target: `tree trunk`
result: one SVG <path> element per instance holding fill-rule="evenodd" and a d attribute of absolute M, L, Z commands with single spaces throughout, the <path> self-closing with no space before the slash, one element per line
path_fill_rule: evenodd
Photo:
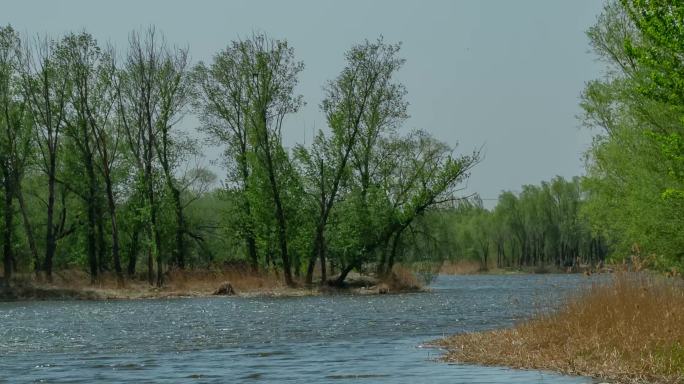
<path fill-rule="evenodd" d="M 95 215 L 96 223 L 96 245 L 99 273 L 101 274 L 109 269 L 106 250 L 104 223 L 104 217 L 101 203 L 99 187 L 96 180 L 96 186 L 94 200 L 93 199 L 96 216 Z"/>
<path fill-rule="evenodd" d="M 39 272 L 40 268 L 40 262 L 37 248 L 35 242 L 32 225 L 31 225 L 27 207 L 23 195 L 23 191 L 22 191 L 20 182 L 16 179 L 16 195 L 19 202 L 21 212 L 24 226 L 30 251 L 34 261 L 34 265 L 36 276 Z"/>
<path fill-rule="evenodd" d="M 403 228 L 402 228 L 395 234 L 392 245 L 391 252 L 388 259 L 387 268 L 385 272 L 387 274 L 391 273 L 394 264 L 397 251 L 400 240 L 401 234 L 403 232 Z"/>
<path fill-rule="evenodd" d="M 258 254 L 252 222 L 251 204 L 247 195 L 249 182 L 249 170 L 246 158 L 247 147 L 246 146 L 246 139 L 241 137 L 240 153 L 238 158 L 243 185 L 244 208 L 248 223 L 247 228 L 245 231 L 245 240 L 248 254 L 253 272 L 258 272 L 259 268 L 258 261 Z"/>
<path fill-rule="evenodd" d="M 275 172 L 276 172 L 271 149 L 271 141 L 269 137 L 267 118 L 267 112 L 263 105 L 260 114 L 260 122 L 262 126 L 256 129 L 263 128 L 263 137 L 259 138 L 266 162 L 266 167 L 276 212 L 276 220 L 278 227 L 278 239 L 283 265 L 284 274 L 286 285 L 290 287 L 294 286 L 291 271 L 291 264 L 288 251 L 287 240 L 287 233 L 286 220 L 281 198 L 280 191 L 277 181 Z"/>
<path fill-rule="evenodd" d="M 123 273 L 120 258 L 120 245 L 116 209 L 116 204 L 113 193 L 111 180 L 107 172 L 105 176 L 106 191 L 111 225 L 112 251 L 112 256 L 115 272 L 117 276 L 118 285 L 123 285 Z"/>
<path fill-rule="evenodd" d="M 138 255 L 139 235 L 138 231 L 140 228 L 136 226 L 132 235 L 132 239 L 130 248 L 128 256 L 128 260 L 127 271 L 128 276 L 132 278 L 135 274 Z"/>
<path fill-rule="evenodd" d="M 163 284 L 163 271 L 161 251 L 161 240 L 159 230 L 157 224 L 157 210 L 156 205 L 154 202 L 154 198 L 152 198 L 151 211 L 152 231 L 154 243 L 154 248 L 155 252 L 157 273 L 156 284 L 157 287 L 161 287 Z"/>
<path fill-rule="evenodd" d="M 316 261 L 320 258 L 324 234 L 323 233 L 323 228 L 322 221 L 320 221 L 316 229 L 316 233 L 313 246 L 312 255 L 309 260 L 307 267 L 307 271 L 305 279 L 305 284 L 310 287 L 313 283 L 313 275 L 315 268 Z"/>
<path fill-rule="evenodd" d="M 255 239 L 252 233 L 247 233 L 245 237 L 246 244 L 248 252 L 250 258 L 251 266 L 253 272 L 258 272 L 259 268 L 258 261 L 258 256 Z"/>
<path fill-rule="evenodd" d="M 170 176 L 167 176 L 168 183 L 171 190 L 174 203 L 175 212 L 177 224 L 176 229 L 176 250 L 176 260 L 177 266 L 181 269 L 185 269 L 186 257 L 186 252 L 185 237 L 186 227 L 182 204 L 180 197 L 180 191 L 174 186 Z"/>
<path fill-rule="evenodd" d="M 389 242 L 391 238 L 387 238 L 382 246 L 380 261 L 379 261 L 376 272 L 378 276 L 383 276 L 385 275 L 387 270 L 386 269 L 385 265 L 387 261 L 388 255 L 388 250 Z"/>
<path fill-rule="evenodd" d="M 279 194 L 276 187 L 274 193 L 276 197 L 276 214 L 278 225 L 278 231 L 279 243 L 283 265 L 285 281 L 288 286 L 292 287 L 294 284 L 291 273 L 291 268 L 287 245 L 286 222 Z"/>
<path fill-rule="evenodd" d="M 327 279 L 326 257 L 326 250 L 325 237 L 323 236 L 321 240 L 321 246 L 319 251 L 319 255 L 321 266 L 321 283 L 322 285 L 326 283 Z"/>
<path fill-rule="evenodd" d="M 152 251 L 153 246 L 151 243 L 148 247 L 147 269 L 147 272 L 148 282 L 150 285 L 154 285 L 154 275 L 153 254 L 153 249 Z M 152 241 L 152 234 L 150 230 L 149 233 L 149 240 Z"/>
<path fill-rule="evenodd" d="M 156 285 L 160 288 L 163 284 L 163 275 L 161 249 L 161 242 L 157 219 L 157 207 L 154 188 L 153 170 L 154 142 L 155 135 L 153 130 L 153 126 L 151 120 L 151 115 L 148 110 L 147 115 L 147 140 L 144 158 L 145 167 L 144 176 L 147 198 L 147 203 L 149 204 L 150 216 L 150 240 L 153 242 L 152 247 L 152 254 L 148 263 L 148 275 L 152 269 L 152 263 L 151 258 L 153 255 L 156 260 L 157 268 Z M 154 280 L 150 274 L 150 285 Z"/>
<path fill-rule="evenodd" d="M 3 241 L 3 256 L 4 276 L 5 284 L 9 286 L 12 274 L 14 257 L 13 256 L 12 240 L 13 220 L 13 211 L 12 202 L 13 196 L 11 176 L 9 174 L 4 176 L 4 216 Z"/>
<path fill-rule="evenodd" d="M 56 249 L 56 239 L 54 221 L 55 195 L 56 171 L 56 154 L 53 149 L 49 155 L 48 182 L 48 193 L 47 212 L 46 235 L 45 270 L 47 281 L 52 282 L 52 273 L 53 259 Z"/>
<path fill-rule="evenodd" d="M 354 269 L 354 265 L 352 264 L 348 266 L 347 266 L 342 269 L 340 274 L 333 284 L 336 286 L 340 287 L 344 285 L 344 282 L 348 274 Z"/>
<path fill-rule="evenodd" d="M 97 235 L 98 218 L 97 197 L 97 182 L 93 167 L 92 158 L 88 153 L 88 151 L 84 151 L 84 159 L 88 183 L 88 189 L 85 201 L 87 212 L 87 230 L 86 235 L 87 251 L 87 255 L 89 262 L 91 278 L 91 283 L 95 282 L 101 269 L 101 265 L 98 265 L 98 249 L 96 241 Z"/>
<path fill-rule="evenodd" d="M 287 241 L 286 221 L 281 199 L 279 188 L 276 181 L 274 165 L 272 159 L 270 148 L 266 147 L 265 152 L 267 163 L 267 169 L 272 191 L 276 212 L 276 219 L 278 227 L 278 239 L 280 248 L 281 256 L 283 263 L 284 275 L 286 284 L 290 287 L 294 286 L 291 271 L 291 265 L 288 252 Z M 270 144 L 267 137 L 265 144 L 267 146 Z"/>
<path fill-rule="evenodd" d="M 96 214 L 94 204 L 92 201 L 86 201 L 87 215 L 87 230 L 86 235 L 87 255 L 90 267 L 91 283 L 95 282 L 98 276 L 99 268 L 98 268 L 96 244 Z"/>

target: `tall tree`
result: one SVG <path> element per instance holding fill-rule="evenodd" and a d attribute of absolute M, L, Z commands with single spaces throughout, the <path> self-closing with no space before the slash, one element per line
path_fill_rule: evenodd
<path fill-rule="evenodd" d="M 616 255 L 648 254 L 653 267 L 664 268 L 681 267 L 683 261 L 681 251 L 684 235 L 681 230 L 684 185 L 682 156 L 684 152 L 682 142 L 684 107 L 682 80 L 684 73 L 681 61 L 682 43 L 681 21 L 684 9 L 679 3 L 667 1 L 616 0 L 607 3 L 595 26 L 589 29 L 588 34 L 593 50 L 607 65 L 607 76 L 588 84 L 583 95 L 584 122 L 587 126 L 601 128 L 587 154 L 587 177 L 583 183 L 589 198 L 583 208 L 584 214 L 592 221 L 592 230 L 606 236 Z"/>
<path fill-rule="evenodd" d="M 228 189 L 237 192 L 239 210 L 237 215 L 239 222 L 239 229 L 244 239 L 248 257 L 253 270 L 258 270 L 258 256 L 253 209 L 250 199 L 252 189 L 251 182 L 252 166 L 248 158 L 255 152 L 248 133 L 250 127 L 247 115 L 253 102 L 248 97 L 247 90 L 252 79 L 253 70 L 246 67 L 250 62 L 243 62 L 242 42 L 232 42 L 229 46 L 217 54 L 209 67 L 200 62 L 193 71 L 193 78 L 195 85 L 195 106 L 203 123 L 203 128 L 217 144 L 225 145 L 224 155 L 227 161 L 228 173 Z"/>
<path fill-rule="evenodd" d="M 112 154 L 116 154 L 116 147 L 109 148 L 113 143 L 108 141 L 112 127 L 110 120 L 114 107 L 115 100 L 113 90 L 114 63 L 111 53 L 102 51 L 93 37 L 86 33 L 68 35 L 61 41 L 61 50 L 69 65 L 73 88 L 70 104 L 73 113 L 67 116 L 67 131 L 81 154 L 81 159 L 87 179 L 87 187 L 83 196 L 88 214 L 87 233 L 87 245 L 92 279 L 96 279 L 104 264 L 101 256 L 96 259 L 96 250 L 100 255 L 104 253 L 104 241 L 96 239 L 96 232 L 103 237 L 103 230 L 98 219 L 101 215 L 100 203 L 102 194 L 98 172 L 104 179 L 111 227 L 112 245 L 112 258 L 119 283 L 122 283 L 123 275 L 120 258 L 120 245 L 111 171 Z"/>
<path fill-rule="evenodd" d="M 44 268 L 48 280 L 52 279 L 53 262 L 56 250 L 58 227 L 55 222 L 56 190 L 58 163 L 58 157 L 62 132 L 64 127 L 68 100 L 71 93 L 71 83 L 68 76 L 68 65 L 57 54 L 57 43 L 45 37 L 35 39 L 32 45 L 24 51 L 25 55 L 24 65 L 22 71 L 24 96 L 28 102 L 35 131 L 36 140 L 39 150 L 40 164 L 47 177 L 46 234 Z"/>
<path fill-rule="evenodd" d="M 17 91 L 19 73 L 21 62 L 21 44 L 18 35 L 11 26 L 0 27 L 0 107 L 1 111 L 0 120 L 0 175 L 2 183 L 3 197 L 0 207 L 3 214 L 2 249 L 3 256 L 4 278 L 5 282 L 9 284 L 13 271 L 16 267 L 16 260 L 13 249 L 14 213 L 13 201 L 19 190 L 19 185 L 27 153 L 27 146 L 29 137 L 26 133 L 24 114 L 25 106 L 22 99 Z"/>
<path fill-rule="evenodd" d="M 147 222 L 148 246 L 148 278 L 153 284 L 153 260 L 156 261 L 157 267 L 156 285 L 162 285 L 163 281 L 161 239 L 158 216 L 159 216 L 158 190 L 156 184 L 157 173 L 155 167 L 156 156 L 155 148 L 158 132 L 155 122 L 157 107 L 160 103 L 157 85 L 156 74 L 161 64 L 163 54 L 159 46 L 157 32 L 151 28 L 142 34 L 134 31 L 129 35 L 129 47 L 123 70 L 118 72 L 117 85 L 118 108 L 121 118 L 120 120 L 126 133 L 128 148 L 138 169 L 136 184 L 140 188 L 145 199 L 144 215 Z"/>
<path fill-rule="evenodd" d="M 159 218 L 160 214 L 160 192 L 156 185 L 159 177 L 171 193 L 176 219 L 176 243 L 174 249 L 174 261 L 180 267 L 184 266 L 185 252 L 184 238 L 186 229 L 179 189 L 173 173 L 178 153 L 173 141 L 171 130 L 181 117 L 187 98 L 187 50 L 168 47 L 164 38 L 151 26 L 144 33 L 132 32 L 129 39 L 130 44 L 123 71 L 119 72 L 117 83 L 118 107 L 120 114 L 120 120 L 126 134 L 129 149 L 139 172 L 139 182 L 146 200 L 146 215 L 149 222 L 150 256 L 156 260 L 156 284 L 160 287 L 163 283 L 163 257 Z M 152 264 L 148 263 L 148 274 Z M 161 174 L 156 170 L 161 167 Z"/>
<path fill-rule="evenodd" d="M 188 50 L 175 48 L 171 49 L 166 47 L 162 40 L 163 60 L 156 75 L 159 92 L 159 108 L 156 121 L 159 133 L 155 142 L 155 147 L 163 173 L 166 186 L 170 193 L 176 219 L 174 256 L 172 261 L 181 269 L 185 268 L 187 253 L 187 248 L 185 238 L 188 232 L 183 203 L 181 199 L 181 186 L 174 173 L 185 152 L 192 150 L 191 141 L 182 141 L 178 135 L 174 135 L 174 127 L 182 117 L 190 97 L 190 78 L 187 70 L 188 62 Z"/>
<path fill-rule="evenodd" d="M 349 164 L 354 149 L 365 144 L 366 151 L 370 151 L 372 137 L 384 129 L 392 129 L 406 117 L 406 103 L 403 98 L 405 93 L 403 86 L 392 81 L 393 77 L 405 61 L 397 56 L 400 45 L 385 44 L 382 38 L 374 42 L 367 41 L 351 48 L 345 55 L 347 65 L 339 76 L 326 86 L 326 97 L 321 106 L 333 135 L 327 140 L 321 136 L 315 144 L 331 147 L 325 152 L 314 147 L 314 158 L 308 161 L 308 166 L 317 180 L 313 183 L 317 188 L 319 211 L 311 255 L 309 259 L 306 278 L 306 283 L 311 284 L 316 260 L 320 260 L 322 280 L 326 281 L 325 230 L 343 178 L 349 174 Z"/>
<path fill-rule="evenodd" d="M 238 48 L 245 76 L 249 79 L 246 83 L 246 95 L 249 100 L 249 108 L 246 115 L 250 129 L 256 160 L 266 175 L 266 180 L 274 208 L 274 214 L 277 227 L 277 235 L 280 254 L 282 260 L 285 280 L 288 286 L 295 285 L 292 276 L 290 255 L 288 247 L 288 235 L 286 211 L 283 194 L 285 174 L 291 169 L 289 158 L 282 145 L 282 124 L 287 115 L 298 111 L 303 104 L 302 97 L 294 94 L 298 75 L 304 64 L 295 60 L 294 51 L 285 41 L 275 40 L 261 34 L 256 34 L 251 39 L 239 42 Z"/>

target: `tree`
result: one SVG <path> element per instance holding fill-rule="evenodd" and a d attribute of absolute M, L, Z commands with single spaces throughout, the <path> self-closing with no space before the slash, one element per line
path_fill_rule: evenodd
<path fill-rule="evenodd" d="M 62 132 L 65 125 L 67 103 L 71 93 L 71 83 L 68 77 L 68 67 L 57 54 L 57 44 L 46 37 L 35 39 L 32 45 L 24 51 L 25 58 L 22 70 L 22 81 L 24 96 L 28 103 L 35 131 L 35 136 L 39 151 L 41 169 L 47 175 L 46 234 L 44 269 L 48 280 L 52 280 L 53 261 L 56 249 L 58 227 L 55 223 L 55 205 L 57 193 L 55 188 L 57 181 L 58 157 Z"/>
<path fill-rule="evenodd" d="M 91 278 L 95 280 L 104 267 L 104 231 L 102 223 L 101 194 L 99 172 L 104 180 L 111 227 L 112 247 L 112 258 L 119 283 L 123 283 L 123 274 L 120 258 L 120 245 L 116 211 L 116 204 L 113 193 L 112 162 L 116 157 L 117 145 L 108 141 L 114 126 L 110 120 L 113 113 L 115 101 L 113 84 L 114 68 L 113 58 L 111 52 L 103 52 L 93 37 L 86 33 L 67 35 L 60 44 L 60 53 L 68 64 L 70 77 L 73 84 L 73 92 L 70 99 L 70 112 L 67 116 L 66 133 L 70 136 L 81 155 L 81 163 L 84 168 L 87 179 L 86 193 L 81 193 L 88 213 L 87 236 L 88 259 L 90 263 Z"/>
<path fill-rule="evenodd" d="M 457 221 L 448 215 L 461 200 L 459 186 L 479 159 L 479 154 L 457 155 L 454 148 L 421 130 L 399 135 L 398 130 L 407 117 L 406 90 L 394 77 L 405 61 L 399 57 L 399 44 L 386 44 L 382 38 L 357 44 L 345 53 L 346 64 L 341 73 L 325 86 L 325 97 L 320 106 L 329 127 L 317 133 L 311 145 L 297 145 L 292 151 L 282 145 L 283 121 L 305 103 L 295 90 L 303 67 L 287 42 L 256 34 L 247 40 L 233 42 L 207 65 L 201 63 L 188 71 L 188 50 L 171 47 L 154 28 L 130 34 L 128 47 L 119 65 L 113 47 L 102 48 L 88 32 L 70 33 L 57 39 L 43 38 L 22 49 L 16 33 L 9 27 L 0 30 L 0 245 L 7 281 L 15 270 L 26 268 L 29 248 L 36 271 L 44 269 L 49 280 L 53 270 L 76 265 L 88 269 L 93 282 L 113 270 L 120 285 L 124 283 L 124 267 L 131 278 L 138 270 L 139 250 L 146 250 L 148 283 L 162 286 L 169 268 L 225 263 L 284 273 L 284 281 L 291 286 L 300 278 L 312 285 L 316 264 L 321 266 L 321 282 L 342 285 L 352 269 L 389 274 L 396 262 L 432 263 L 422 250 L 433 249 L 445 258 L 452 243 L 446 224 L 434 225 L 429 218 L 440 217 L 445 222 Z M 199 159 L 198 144 L 177 127 L 191 103 L 213 142 L 223 146 L 228 176 L 221 190 L 210 190 L 215 176 L 191 161 Z M 487 263 L 488 236 L 471 236 L 470 246 Z M 468 220 L 470 228 L 488 228 L 488 215 Z M 22 215 L 23 230 L 17 226 L 17 202 Z M 33 229 L 47 241 L 33 242 Z M 44 261 L 37 253 L 44 245 Z"/>
<path fill-rule="evenodd" d="M 244 239 L 247 252 L 253 270 L 258 270 L 258 256 L 253 209 L 250 197 L 252 190 L 250 183 L 253 164 L 248 159 L 253 155 L 254 149 L 248 134 L 250 127 L 247 115 L 250 111 L 250 103 L 254 102 L 248 98 L 247 90 L 255 72 L 248 67 L 249 63 L 243 60 L 242 42 L 232 42 L 229 46 L 217 54 L 208 68 L 202 61 L 194 68 L 193 77 L 195 88 L 195 107 L 203 124 L 203 130 L 211 136 L 215 143 L 225 145 L 224 155 L 227 161 L 228 173 L 228 188 L 237 192 L 237 204 L 240 208 L 237 214 L 238 228 Z"/>
<path fill-rule="evenodd" d="M 248 79 L 246 93 L 249 103 L 247 117 L 255 153 L 255 159 L 264 171 L 274 206 L 280 255 L 282 260 L 285 280 L 288 286 L 294 285 L 292 278 L 290 257 L 288 248 L 287 227 L 287 219 L 283 202 L 283 183 L 284 173 L 290 168 L 289 159 L 282 146 L 281 131 L 284 118 L 289 114 L 296 112 L 303 104 L 302 97 L 293 95 L 297 82 L 297 77 L 303 68 L 303 63 L 295 61 L 294 51 L 285 41 L 273 40 L 264 35 L 255 35 L 251 39 L 240 42 L 239 46 L 240 56 Z"/>
<path fill-rule="evenodd" d="M 162 241 L 160 231 L 160 193 L 157 179 L 162 178 L 167 188 L 171 191 L 176 215 L 176 234 L 175 259 L 181 267 L 184 263 L 184 244 L 185 226 L 180 195 L 172 174 L 175 156 L 170 130 L 177 121 L 185 103 L 186 97 L 186 76 L 187 54 L 186 50 L 168 48 L 165 41 L 154 28 L 150 27 L 144 33 L 132 32 L 129 39 L 130 46 L 123 70 L 118 72 L 117 87 L 118 111 L 132 159 L 138 170 L 138 184 L 145 198 L 144 217 L 149 224 L 148 231 L 149 246 L 148 271 L 151 281 L 152 259 L 156 260 L 156 284 L 160 287 L 163 283 L 163 264 Z M 158 171 L 158 167 L 162 168 L 161 176 Z"/>
<path fill-rule="evenodd" d="M 14 214 L 13 199 L 20 194 L 20 184 L 30 147 L 30 132 L 27 128 L 25 116 L 26 106 L 18 91 L 20 84 L 19 74 L 22 59 L 21 44 L 18 35 L 11 26 L 0 27 L 0 108 L 2 112 L 0 116 L 0 176 L 2 180 L 3 197 L 2 204 L 3 219 L 2 244 L 4 275 L 5 282 L 9 284 L 13 272 L 16 268 L 16 258 L 13 250 Z M 35 250 L 34 244 L 31 250 Z"/>
<path fill-rule="evenodd" d="M 607 78 L 589 83 L 583 95 L 586 126 L 602 128 L 602 132 L 596 137 L 588 154 L 588 176 L 583 183 L 590 199 L 582 211 L 592 221 L 592 230 L 607 236 L 617 258 L 632 254 L 648 255 L 654 267 L 669 269 L 682 264 L 681 247 L 684 237 L 681 231 L 681 209 L 684 205 L 679 192 L 683 186 L 681 155 L 683 153 L 681 143 L 683 104 L 681 80 L 684 72 L 681 61 L 682 43 L 681 23 L 683 8 L 679 3 L 624 0 L 608 3 L 598 21 L 588 32 L 594 52 L 607 63 Z"/>
<path fill-rule="evenodd" d="M 477 160 L 464 157 L 456 159 L 458 166 L 452 157 L 453 149 L 443 143 L 436 140 L 424 131 L 414 131 L 408 137 L 382 140 L 376 161 L 377 165 L 370 163 L 371 167 L 378 170 L 378 179 L 380 190 L 385 191 L 383 198 L 387 201 L 384 205 L 370 204 L 374 207 L 384 207 L 385 214 L 374 214 L 386 218 L 381 224 L 380 236 L 375 239 L 365 239 L 372 248 L 378 247 L 382 250 L 378 269 L 379 273 L 387 273 L 392 269 L 402 234 L 410 225 L 430 207 L 445 203 L 455 198 L 453 194 L 455 186 L 466 177 L 468 171 Z M 361 196 L 364 195 L 364 178 L 361 172 Z M 443 176 L 445 180 L 437 180 Z M 371 192 L 376 188 L 370 187 Z"/>
<path fill-rule="evenodd" d="M 325 229 L 344 177 L 350 176 L 348 166 L 355 147 L 362 146 L 361 141 L 365 139 L 365 151 L 370 152 L 374 140 L 384 129 L 392 129 L 406 118 L 406 103 L 403 98 L 405 93 L 403 86 L 393 82 L 393 77 L 405 61 L 397 56 L 401 45 L 386 44 L 381 38 L 374 42 L 367 41 L 353 47 L 345 54 L 347 65 L 336 79 L 328 84 L 326 90 L 326 97 L 321 105 L 333 136 L 328 140 L 320 132 L 312 149 L 312 156 L 303 155 L 310 176 L 315 178 L 312 184 L 315 188 L 319 208 L 312 254 L 309 259 L 306 278 L 307 284 L 311 284 L 316 260 L 320 260 L 322 281 L 326 281 L 325 236 Z"/>
<path fill-rule="evenodd" d="M 179 268 L 185 268 L 187 249 L 185 239 L 188 230 L 184 213 L 184 206 L 181 200 L 181 187 L 176 179 L 174 172 L 180 159 L 186 153 L 194 150 L 191 140 L 182 141 L 178 136 L 174 137 L 172 129 L 182 116 L 190 96 L 190 82 L 187 70 L 188 60 L 188 49 L 181 49 L 167 50 L 162 40 L 163 61 L 156 74 L 159 90 L 159 108 L 156 123 L 159 130 L 159 134 L 154 144 L 164 176 L 166 187 L 170 191 L 176 219 L 174 261 Z"/>

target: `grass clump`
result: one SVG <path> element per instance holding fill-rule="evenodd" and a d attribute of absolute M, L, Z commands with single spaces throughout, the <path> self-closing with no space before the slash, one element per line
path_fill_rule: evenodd
<path fill-rule="evenodd" d="M 164 286 L 159 288 L 149 284 L 143 274 L 127 278 L 122 286 L 113 273 L 103 273 L 93 282 L 88 274 L 80 270 L 62 270 L 53 272 L 53 281 L 48 283 L 44 277 L 38 278 L 34 274 L 16 275 L 11 288 L 0 289 L 0 300 L 37 299 L 122 299 L 155 298 L 186 296 L 210 296 L 221 284 L 229 283 L 239 294 L 283 294 L 287 290 L 280 277 L 275 272 L 254 272 L 250 268 L 230 267 L 201 270 L 181 270 L 173 269 L 166 272 L 164 276 Z"/>
<path fill-rule="evenodd" d="M 598 283 L 570 299 L 556 312 L 539 314 L 531 320 L 517 325 L 510 329 L 456 335 L 437 342 L 439 346 L 446 348 L 447 352 L 444 358 L 448 361 L 507 366 L 517 368 L 553 370 L 561 373 L 591 376 L 622 383 L 684 383 L 684 290 L 681 279 L 667 279 L 641 273 L 618 273 L 608 283 Z"/>
<path fill-rule="evenodd" d="M 383 279 L 384 282 L 392 292 L 403 292 L 418 291 L 422 289 L 422 284 L 417 275 L 410 269 L 402 265 L 394 265 L 390 274 Z"/>
<path fill-rule="evenodd" d="M 441 266 L 439 273 L 447 275 L 457 275 L 476 274 L 483 271 L 482 264 L 478 261 L 472 260 L 459 260 L 457 261 L 445 261 Z"/>

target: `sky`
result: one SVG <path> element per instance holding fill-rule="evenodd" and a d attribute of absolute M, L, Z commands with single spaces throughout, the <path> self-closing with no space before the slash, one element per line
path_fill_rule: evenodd
<path fill-rule="evenodd" d="M 365 39 L 373 40 L 382 35 L 387 42 L 402 42 L 401 56 L 407 61 L 395 78 L 407 87 L 410 117 L 400 130 L 423 129 L 465 153 L 482 147 L 483 161 L 472 171 L 465 193 L 478 193 L 490 207 L 502 190 L 519 191 L 522 184 L 535 184 L 558 175 L 570 177 L 584 173 L 582 154 L 591 142 L 592 132 L 580 125 L 579 98 L 585 83 L 601 76 L 601 66 L 590 52 L 585 30 L 595 22 L 603 4 L 602 0 L 433 0 L 429 1 L 387 0 L 300 0 L 286 1 L 270 0 L 210 1 L 139 0 L 96 1 L 92 0 L 50 1 L 23 0 L 3 3 L 0 24 L 10 23 L 19 33 L 58 37 L 66 32 L 87 30 L 103 44 L 111 43 L 121 51 L 125 49 L 130 31 L 154 25 L 163 32 L 170 43 L 188 47 L 192 60 L 209 62 L 216 52 L 226 47 L 231 40 L 247 37 L 254 32 L 264 32 L 276 39 L 287 39 L 305 65 L 298 89 L 307 104 L 300 112 L 288 118 L 283 129 L 284 144 L 310 143 L 314 129 L 325 129 L 325 120 L 319 108 L 325 82 L 334 78 L 344 66 L 344 51 Z M 182 123 L 184 130 L 193 132 L 199 122 L 189 114 Z M 215 159 L 220 151 L 209 147 L 205 152 L 205 162 Z"/>

